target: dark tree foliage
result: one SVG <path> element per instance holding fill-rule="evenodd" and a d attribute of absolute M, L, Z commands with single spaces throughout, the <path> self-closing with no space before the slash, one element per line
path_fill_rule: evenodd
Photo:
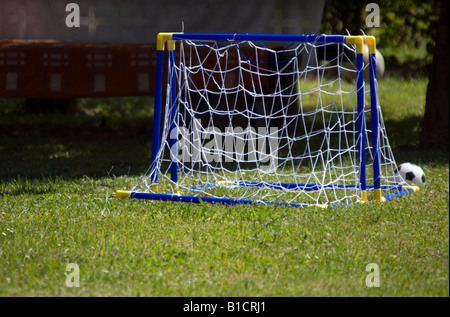
<path fill-rule="evenodd" d="M 432 61 L 432 55 L 439 16 L 439 0 L 428 0 L 424 1 L 412 0 L 391 0 L 369 1 L 335 0 L 327 0 L 324 9 L 321 28 L 321 33 L 336 34 L 345 34 L 360 35 L 364 34 L 377 36 L 377 46 L 384 55 L 388 71 L 398 68 L 402 70 L 404 75 L 418 74 L 419 69 L 423 71 L 419 74 L 426 75 L 426 72 Z M 368 3 L 375 3 L 379 5 L 380 27 L 370 27 L 366 25 L 366 18 L 370 12 L 365 10 Z M 422 54 L 413 54 L 416 52 L 422 52 Z"/>
<path fill-rule="evenodd" d="M 369 13 L 366 9 L 367 4 L 375 1 L 327 0 L 324 8 L 321 31 L 323 33 L 345 34 L 349 33 L 355 35 L 362 34 L 375 35 L 377 39 L 377 46 L 384 55 L 387 73 L 395 70 L 402 75 L 409 76 L 425 75 L 430 77 L 427 89 L 425 112 L 420 143 L 422 148 L 449 148 L 449 51 L 448 0 L 401 0 L 384 0 L 376 1 L 380 10 L 380 27 L 367 27 L 366 18 Z"/>
<path fill-rule="evenodd" d="M 448 2 L 444 0 L 441 3 L 441 12 L 439 22 L 439 26 L 436 38 L 436 43 L 433 62 L 431 70 L 427 89 L 425 113 L 421 138 L 421 147 L 427 149 L 432 148 L 449 149 L 449 25 Z"/>

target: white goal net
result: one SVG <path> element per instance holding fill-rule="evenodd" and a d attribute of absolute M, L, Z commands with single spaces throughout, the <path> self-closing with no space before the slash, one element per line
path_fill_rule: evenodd
<path fill-rule="evenodd" d="M 133 191 L 193 197 L 220 202 L 247 202 L 289 204 L 296 206 L 350 204 L 364 199 L 363 191 L 371 192 L 374 184 L 374 164 L 373 133 L 377 133 L 378 156 L 375 160 L 380 172 L 377 178 L 386 196 L 398 190 L 399 181 L 393 176 L 396 165 L 388 140 L 376 91 L 377 81 L 373 78 L 373 88 L 369 84 L 369 64 L 364 64 L 365 86 L 358 85 L 358 77 L 363 75 L 357 68 L 355 45 L 325 41 L 297 41 L 283 40 L 271 41 L 228 39 L 221 38 L 217 40 L 192 38 L 176 39 L 165 44 L 175 49 L 169 51 L 167 62 L 167 74 L 164 78 L 160 122 L 160 129 L 153 155 L 153 161 L 148 171 Z M 363 95 L 365 103 L 358 112 L 358 100 Z M 376 113 L 377 124 L 373 125 L 371 118 Z M 364 92 L 358 98 L 358 89 Z"/>

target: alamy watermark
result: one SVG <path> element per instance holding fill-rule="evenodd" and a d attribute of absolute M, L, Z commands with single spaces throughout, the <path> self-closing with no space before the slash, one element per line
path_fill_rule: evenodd
<path fill-rule="evenodd" d="M 370 3 L 365 7 L 366 12 L 370 12 L 367 16 L 365 22 L 368 27 L 380 27 L 380 12 L 379 5 L 375 3 Z"/>
<path fill-rule="evenodd" d="M 69 263 L 66 267 L 65 272 L 69 272 L 66 276 L 65 285 L 68 287 L 80 287 L 80 270 L 78 264 L 74 263 Z"/>
<path fill-rule="evenodd" d="M 367 287 L 371 288 L 374 287 L 380 287 L 380 269 L 377 263 L 369 263 L 366 267 L 366 272 L 370 272 L 366 277 L 365 282 Z"/>
<path fill-rule="evenodd" d="M 278 127 L 245 127 L 228 127 L 223 130 L 217 127 L 211 126 L 203 128 L 201 124 L 201 120 L 194 119 L 191 129 L 181 126 L 175 128 L 170 131 L 170 145 L 171 159 L 174 161 L 180 161 L 185 163 L 208 162 L 252 162 L 267 163 L 276 166 L 277 162 L 279 141 L 278 136 Z"/>
<path fill-rule="evenodd" d="M 76 3 L 68 3 L 65 8 L 65 12 L 69 12 L 70 13 L 66 15 L 66 19 L 65 22 L 66 26 L 70 28 L 75 27 L 80 27 L 80 9 L 78 4 Z"/>

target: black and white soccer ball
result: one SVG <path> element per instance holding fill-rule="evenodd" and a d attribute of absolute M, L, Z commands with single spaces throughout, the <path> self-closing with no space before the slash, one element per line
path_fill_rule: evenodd
<path fill-rule="evenodd" d="M 395 171 L 395 176 L 398 181 L 403 180 L 409 185 L 413 185 L 418 187 L 422 189 L 425 183 L 426 179 L 425 175 L 423 171 L 419 166 L 412 163 L 401 163 Z"/>

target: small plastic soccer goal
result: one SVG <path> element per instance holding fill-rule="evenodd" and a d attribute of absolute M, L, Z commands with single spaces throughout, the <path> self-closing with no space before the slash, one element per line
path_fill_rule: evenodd
<path fill-rule="evenodd" d="M 157 56 L 152 155 L 150 167 L 133 189 L 117 191 L 116 197 L 200 203 L 204 202 L 230 204 L 271 204 L 301 207 L 308 206 L 323 207 L 365 202 L 369 200 L 384 201 L 419 189 L 395 177 L 396 164 L 388 139 L 377 94 L 376 49 L 375 38 L 370 36 L 306 35 L 160 33 L 157 38 Z M 369 48 L 369 64 L 364 64 L 364 44 Z M 365 75 L 370 84 L 365 85 Z"/>

